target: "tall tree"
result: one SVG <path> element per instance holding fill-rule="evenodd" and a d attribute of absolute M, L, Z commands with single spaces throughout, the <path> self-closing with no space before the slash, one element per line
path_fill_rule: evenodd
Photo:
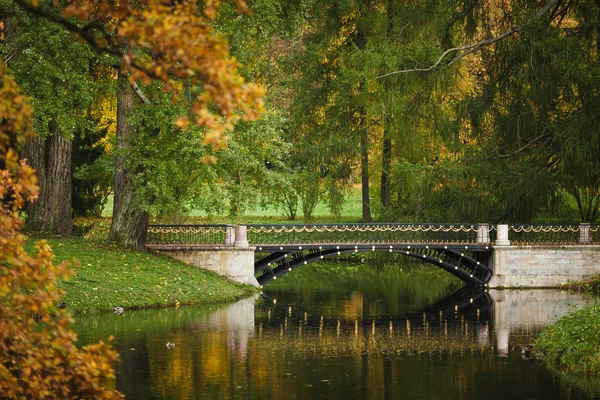
<path fill-rule="evenodd" d="M 136 134 L 136 127 L 131 120 L 136 95 L 126 77 L 120 76 L 117 100 L 117 121 L 116 136 L 118 151 L 117 158 L 115 162 L 113 216 L 109 236 L 109 240 L 116 242 L 125 247 L 137 249 L 145 249 L 146 234 L 149 222 L 149 214 L 143 210 L 137 200 L 134 182 L 138 160 L 127 162 L 126 160 L 131 154 L 130 148 L 132 145 L 131 141 Z"/>
<path fill-rule="evenodd" d="M 429 141 L 436 141 L 439 135 L 433 132 L 439 111 L 444 105 L 437 101 L 442 95 L 440 82 L 433 74 L 378 78 L 391 69 L 419 65 L 424 59 L 433 61 L 436 53 L 441 46 L 441 35 L 452 16 L 453 6 L 448 2 L 396 2 L 380 0 L 369 1 L 337 0 L 326 4 L 316 1 L 312 3 L 306 29 L 295 52 L 291 73 L 295 79 L 291 118 L 298 121 L 292 128 L 298 138 L 304 138 L 313 148 L 307 150 L 311 155 L 310 167 L 349 185 L 354 169 L 359 169 L 362 197 L 364 222 L 371 220 L 372 208 L 382 218 L 400 217 L 402 213 L 403 194 L 399 170 L 404 158 L 419 160 L 428 157 Z M 392 192 L 400 193 L 396 205 L 392 204 Z M 380 176 L 379 191 L 373 176 Z M 397 185 L 398 189 L 394 191 L 392 185 Z M 375 201 L 379 196 L 380 206 Z M 451 81 L 453 73 L 448 74 Z"/>
<path fill-rule="evenodd" d="M 7 5 L 3 12 L 5 29 L 7 33 L 2 52 L 19 84 L 31 96 L 34 109 L 36 136 L 27 141 L 22 154 L 30 160 L 30 164 L 36 169 L 40 191 L 38 199 L 27 206 L 27 219 L 29 227 L 34 230 L 54 232 L 60 234 L 70 234 L 72 229 L 71 181 L 71 161 L 72 139 L 75 132 L 82 129 L 89 129 L 91 124 L 82 116 L 93 100 L 96 89 L 90 77 L 89 64 L 93 55 L 87 46 L 73 40 L 65 29 L 44 19 L 29 15 L 12 6 Z"/>
<path fill-rule="evenodd" d="M 262 109 L 261 91 L 257 86 L 246 83 L 239 74 L 236 61 L 229 56 L 226 43 L 223 37 L 215 33 L 213 23 L 220 1 L 200 3 L 190 0 L 175 2 L 149 0 L 140 2 L 126 2 L 117 4 L 96 0 L 90 1 L 76 0 L 68 3 L 67 7 L 51 8 L 38 6 L 26 0 L 14 0 L 25 10 L 61 25 L 87 42 L 94 51 L 114 57 L 120 66 L 122 76 L 127 76 L 129 84 L 141 95 L 138 83 L 150 84 L 153 79 L 160 81 L 163 89 L 173 94 L 175 99 L 181 94 L 183 80 L 200 89 L 195 92 L 189 112 L 180 114 L 175 123 L 183 135 L 190 123 L 206 129 L 203 141 L 218 146 L 224 143 L 227 131 L 231 130 L 236 122 L 243 118 L 254 119 Z M 110 237 L 126 247 L 144 248 L 145 225 L 147 221 L 143 208 L 136 200 L 133 186 L 116 184 L 116 190 L 120 190 Z M 134 181 L 137 168 L 125 166 L 122 170 L 125 176 L 123 182 Z M 245 3 L 241 0 L 236 3 L 243 13 L 246 8 Z M 123 223 L 129 218 L 137 223 Z M 173 29 L 184 25 L 186 29 Z M 128 89 L 120 93 L 124 97 Z"/>
<path fill-rule="evenodd" d="M 494 168 L 487 168 L 489 180 L 496 183 L 488 186 L 493 196 L 492 206 L 497 210 L 492 219 L 530 221 L 542 210 L 557 212 L 555 199 L 566 193 L 576 199 L 581 221 L 592 221 L 598 219 L 600 203 L 600 158 L 600 134 L 596 121 L 599 108 L 600 66 L 597 52 L 600 34 L 600 5 L 597 1 L 584 0 L 573 2 L 535 2 L 513 1 L 509 8 L 499 7 L 494 14 L 480 13 L 477 22 L 484 26 L 493 23 L 497 32 L 511 32 L 511 27 L 518 26 L 518 34 L 483 49 L 480 54 L 484 68 L 478 89 L 474 91 L 469 103 L 471 124 L 474 134 L 488 154 L 489 163 L 478 164 L 485 168 L 493 163 Z M 494 15 L 502 15 L 501 19 L 491 19 Z"/>

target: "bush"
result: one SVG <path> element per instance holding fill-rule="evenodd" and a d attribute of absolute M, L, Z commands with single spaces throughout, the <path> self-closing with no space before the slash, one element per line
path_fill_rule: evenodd
<path fill-rule="evenodd" d="M 546 328 L 539 336 L 535 345 L 536 349 L 544 353 L 546 359 L 557 364 L 559 368 L 567 372 L 600 375 L 600 304 L 585 309 L 573 312 L 562 318 L 555 324 Z"/>
<path fill-rule="evenodd" d="M 0 399 L 15 398 L 38 399 L 56 398 L 65 399 L 78 398 L 111 399 L 123 397 L 118 391 L 104 388 L 100 382 L 104 379 L 114 378 L 113 364 L 119 359 L 117 353 L 102 342 L 79 349 L 75 346 L 76 336 L 70 327 L 71 319 L 68 310 L 56 307 L 63 294 L 54 284 L 58 277 L 66 278 L 72 273 L 67 264 L 53 265 L 53 255 L 46 242 L 39 242 L 36 256 L 31 256 L 24 250 L 25 236 L 19 233 L 22 223 L 18 216 L 26 201 L 33 201 L 37 195 L 36 179 L 33 170 L 20 160 L 11 146 L 16 140 L 22 141 L 31 124 L 31 109 L 4 65 L 0 63 Z"/>

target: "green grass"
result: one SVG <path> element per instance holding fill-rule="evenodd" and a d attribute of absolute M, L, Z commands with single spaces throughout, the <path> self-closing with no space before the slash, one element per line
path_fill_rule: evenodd
<path fill-rule="evenodd" d="M 570 313 L 552 325 L 544 329 L 537 338 L 535 347 L 537 351 L 543 352 L 546 359 L 550 362 L 552 367 L 556 367 L 562 371 L 572 374 L 600 375 L 600 303 L 587 308 Z M 566 289 L 587 293 L 591 296 L 600 296 L 600 276 L 583 281 L 575 282 L 566 285 Z"/>
<path fill-rule="evenodd" d="M 145 252 L 127 250 L 104 241 L 108 220 L 101 220 L 96 222 L 98 226 L 91 230 L 84 239 L 47 239 L 55 254 L 55 262 L 77 260 L 79 266 L 75 268 L 76 275 L 65 281 L 60 281 L 56 284 L 66 292 L 64 299 L 70 311 L 76 313 L 85 313 L 97 311 L 107 311 L 118 305 L 128 308 L 139 308 L 169 306 L 180 304 L 196 304 L 230 302 L 250 295 L 255 291 L 250 286 L 239 284 L 203 269 L 194 267 L 167 257 Z M 32 238 L 27 241 L 28 250 L 33 253 L 36 240 Z"/>
<path fill-rule="evenodd" d="M 571 313 L 560 319 L 557 323 L 546 328 L 538 337 L 535 344 L 536 350 L 544 353 L 544 357 L 563 371 L 568 373 L 600 375 L 600 304 L 591 307 Z"/>
<path fill-rule="evenodd" d="M 283 211 L 271 206 L 264 209 L 259 208 L 251 210 L 247 210 L 243 215 L 237 217 L 223 216 L 213 216 L 208 214 L 202 210 L 192 210 L 185 216 L 179 216 L 175 218 L 177 222 L 194 221 L 209 223 L 218 223 L 223 222 L 232 223 L 259 223 L 263 222 L 284 223 L 305 223 L 300 204 L 295 222 L 287 219 Z M 313 213 L 313 221 L 326 223 L 327 222 L 348 221 L 359 221 L 362 217 L 362 202 L 360 188 L 356 187 L 351 189 L 344 203 L 341 215 L 336 216 L 331 213 L 326 203 L 322 201 L 318 203 Z M 102 212 L 102 217 L 111 217 L 113 209 L 113 199 L 111 195 Z M 169 219 L 173 219 L 172 215 Z"/>

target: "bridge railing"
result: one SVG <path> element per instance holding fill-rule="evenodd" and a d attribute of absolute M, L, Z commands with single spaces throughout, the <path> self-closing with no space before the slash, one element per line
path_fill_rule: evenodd
<path fill-rule="evenodd" d="M 284 244 L 367 244 L 402 243 L 453 243 L 466 244 L 525 245 L 588 244 L 600 242 L 600 224 L 515 224 L 507 225 L 408 223 L 354 223 L 352 224 L 310 224 L 276 225 L 254 224 L 238 227 L 223 224 L 211 225 L 150 225 L 148 230 L 147 244 L 152 245 L 237 245 L 236 239 L 245 243 L 269 245 Z"/>
<path fill-rule="evenodd" d="M 509 238 L 512 245 L 520 245 L 567 244 L 587 244 L 599 242 L 599 224 L 587 224 L 512 224 L 508 226 Z"/>
<path fill-rule="evenodd" d="M 233 244 L 232 234 L 233 230 L 233 225 L 218 224 L 210 225 L 191 225 L 150 225 L 148 229 L 147 240 L 147 244 L 175 245 L 180 244 L 201 244 L 214 245 Z"/>
<path fill-rule="evenodd" d="M 479 237 L 483 240 L 478 240 L 478 234 L 483 229 L 477 224 L 440 224 L 406 223 L 356 223 L 352 224 L 308 224 L 286 225 L 271 225 L 257 224 L 247 225 L 248 241 L 252 244 L 315 244 L 338 243 L 350 244 L 369 243 L 478 243 L 489 243 L 489 229 L 486 224 L 485 235 L 480 233 Z"/>

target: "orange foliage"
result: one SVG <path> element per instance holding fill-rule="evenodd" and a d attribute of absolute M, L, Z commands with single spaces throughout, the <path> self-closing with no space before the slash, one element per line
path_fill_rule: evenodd
<path fill-rule="evenodd" d="M 204 141 L 220 145 L 225 139 L 225 132 L 232 129 L 234 123 L 240 119 L 251 120 L 257 118 L 263 109 L 262 96 L 264 91 L 259 86 L 245 82 L 238 72 L 238 64 L 229 54 L 227 43 L 223 37 L 214 32 L 211 24 L 221 0 L 204 0 L 201 10 L 196 0 L 150 0 L 109 2 L 104 0 L 71 0 L 61 13 L 65 16 L 76 17 L 91 26 L 102 26 L 98 29 L 104 33 L 103 37 L 88 39 L 97 50 L 120 56 L 122 65 L 129 73 L 132 81 L 138 80 L 148 83 L 152 78 L 162 81 L 165 89 L 178 96 L 181 88 L 175 80 L 188 80 L 204 89 L 196 96 L 192 109 L 194 115 L 193 122 L 208 129 Z M 247 12 L 244 0 L 237 0 L 238 8 L 241 12 Z M 178 127 L 186 127 L 187 121 L 177 120 Z"/>
<path fill-rule="evenodd" d="M 0 62 L 0 398 L 44 399 L 49 398 L 80 398 L 111 399 L 123 397 L 118 391 L 103 389 L 101 379 L 114 378 L 113 363 L 117 361 L 118 354 L 103 342 L 80 349 L 75 346 L 76 336 L 70 327 L 71 317 L 65 309 L 54 311 L 63 293 L 53 284 L 58 277 L 67 277 L 72 273 L 66 264 L 52 265 L 53 255 L 48 245 L 41 241 L 37 246 L 38 254 L 32 257 L 24 251 L 25 236 L 17 232 L 22 224 L 17 215 L 25 202 L 33 200 L 37 195 L 36 181 L 33 170 L 22 161 L 11 147 L 11 139 L 21 140 L 30 133 L 31 109 L 12 77 L 7 73 L 5 65 Z"/>

